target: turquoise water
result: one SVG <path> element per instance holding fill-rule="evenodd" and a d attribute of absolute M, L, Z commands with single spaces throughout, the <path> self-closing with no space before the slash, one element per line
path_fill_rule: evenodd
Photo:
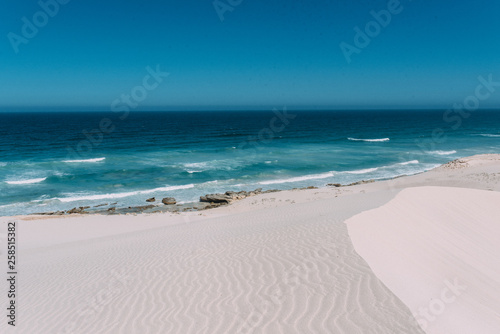
<path fill-rule="evenodd" d="M 328 183 L 349 183 L 365 179 L 381 179 L 419 173 L 456 158 L 482 153 L 500 153 L 500 111 L 475 111 L 467 119 L 458 114 L 441 111 L 291 111 L 281 112 L 137 112 L 124 115 L 113 113 L 0 113 L 0 216 L 69 209 L 73 207 L 117 202 L 119 207 L 144 205 L 147 198 L 172 196 L 181 202 L 198 201 L 200 195 L 230 190 L 281 189 L 308 186 L 324 186 Z"/>

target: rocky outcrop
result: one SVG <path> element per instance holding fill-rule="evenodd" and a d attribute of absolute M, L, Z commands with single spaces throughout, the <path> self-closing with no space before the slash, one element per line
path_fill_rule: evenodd
<path fill-rule="evenodd" d="M 82 207 L 76 208 L 76 207 L 72 209 L 67 211 L 66 213 L 69 214 L 76 214 L 87 213 L 83 211 L 91 207 L 89 206 L 84 206 L 86 207 Z"/>
<path fill-rule="evenodd" d="M 150 198 L 145 201 L 147 202 L 155 202 L 156 199 L 153 197 L 154 198 Z"/>
<path fill-rule="evenodd" d="M 162 203 L 166 205 L 173 205 L 177 203 L 175 198 L 172 197 L 162 198 Z"/>
<path fill-rule="evenodd" d="M 363 180 L 356 182 L 350 184 L 344 185 L 338 183 L 332 184 L 333 183 L 327 184 L 327 186 L 340 187 L 344 187 L 358 185 L 372 183 L 376 181 L 372 179 L 373 180 Z"/>
<path fill-rule="evenodd" d="M 205 202 L 213 204 L 229 204 L 235 201 L 243 199 L 247 197 L 254 196 L 260 194 L 275 192 L 277 192 L 280 190 L 272 190 L 262 191 L 262 188 L 255 189 L 257 190 L 246 192 L 248 191 L 233 192 L 235 191 L 228 191 L 223 194 L 222 193 L 210 194 L 205 195 L 200 197 L 200 202 Z"/>

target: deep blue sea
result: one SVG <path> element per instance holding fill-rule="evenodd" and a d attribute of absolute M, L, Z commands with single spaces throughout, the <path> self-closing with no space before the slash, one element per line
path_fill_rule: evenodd
<path fill-rule="evenodd" d="M 118 207 L 145 205 L 148 197 L 174 197 L 180 202 L 198 201 L 200 195 L 230 190 L 281 189 L 309 186 L 324 186 L 328 183 L 349 183 L 364 179 L 381 179 L 422 172 L 456 158 L 483 153 L 500 153 L 500 111 L 477 111 L 467 114 L 439 111 L 287 111 L 228 112 L 132 112 L 128 115 L 102 112 L 0 113 L 0 216 L 60 210 L 116 202 Z"/>

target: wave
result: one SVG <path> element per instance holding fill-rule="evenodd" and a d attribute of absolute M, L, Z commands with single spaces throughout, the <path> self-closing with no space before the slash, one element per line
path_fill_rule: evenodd
<path fill-rule="evenodd" d="M 330 177 L 334 175 L 334 172 L 326 172 L 328 173 L 316 174 L 308 175 L 297 177 L 285 179 L 274 180 L 266 181 L 262 181 L 258 183 L 263 185 L 276 184 L 295 182 L 297 182 L 316 179 L 322 179 Z"/>
<path fill-rule="evenodd" d="M 103 161 L 107 158 L 103 157 L 101 158 L 88 159 L 80 160 L 68 160 L 62 162 L 69 163 L 91 163 Z"/>
<path fill-rule="evenodd" d="M 479 134 L 480 136 L 489 137 L 500 137 L 500 134 Z"/>
<path fill-rule="evenodd" d="M 420 162 L 417 160 L 411 160 L 413 161 L 401 162 L 403 163 L 398 163 L 398 165 L 406 165 L 413 164 L 417 164 Z"/>
<path fill-rule="evenodd" d="M 373 139 L 366 139 L 350 138 L 349 136 L 348 140 L 355 141 L 372 142 L 385 142 L 390 140 L 390 138 Z"/>
<path fill-rule="evenodd" d="M 188 163 L 182 164 L 185 166 L 183 167 L 192 168 L 204 168 L 208 167 L 208 162 L 199 162 L 197 163 Z"/>
<path fill-rule="evenodd" d="M 0 167 L 3 167 L 7 165 L 7 163 L 5 162 L 0 162 Z"/>
<path fill-rule="evenodd" d="M 33 184 L 42 182 L 46 180 L 47 179 L 45 176 L 44 178 L 40 178 L 24 180 L 14 181 L 5 181 L 7 184 L 16 185 Z"/>
<path fill-rule="evenodd" d="M 421 163 L 417 160 L 413 160 L 409 161 L 398 163 L 392 165 L 377 167 L 364 169 L 348 171 L 343 171 L 339 173 L 352 174 L 364 174 L 373 172 L 377 171 L 381 169 L 394 168 L 392 167 L 403 166 L 413 164 L 417 164 Z"/>
<path fill-rule="evenodd" d="M 296 177 L 292 178 L 275 180 L 265 181 L 258 182 L 258 184 L 265 185 L 287 183 L 305 181 L 307 180 L 322 179 L 330 177 L 336 174 L 365 174 L 375 172 L 381 169 L 385 169 L 414 164 L 418 164 L 421 163 L 417 160 L 406 161 L 408 162 L 397 163 L 392 165 L 370 168 L 356 170 L 344 171 L 332 171 L 320 174 L 315 174 Z"/>
<path fill-rule="evenodd" d="M 346 171 L 342 173 L 353 174 L 363 174 L 373 172 L 379 169 L 380 168 L 367 168 L 369 169 L 365 169 L 350 171 Z"/>
<path fill-rule="evenodd" d="M 58 200 L 62 202 L 69 202 L 87 200 L 95 200 L 112 199 L 128 197 L 136 195 L 153 193 L 156 192 L 161 192 L 161 191 L 165 192 L 175 190 L 187 189 L 194 188 L 195 184 L 189 184 L 187 185 L 162 187 L 148 190 L 120 193 L 110 194 L 88 195 L 70 197 L 56 198 Z"/>
<path fill-rule="evenodd" d="M 446 151 L 441 151 L 437 150 L 439 151 L 433 151 L 429 152 L 432 154 L 443 155 L 449 155 L 457 153 L 457 151 L 456 150 Z"/>

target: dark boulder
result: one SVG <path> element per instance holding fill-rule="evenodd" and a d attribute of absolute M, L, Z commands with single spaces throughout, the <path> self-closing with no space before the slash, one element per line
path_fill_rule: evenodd
<path fill-rule="evenodd" d="M 175 198 L 172 197 L 162 198 L 162 203 L 166 205 L 173 205 L 177 203 Z"/>

